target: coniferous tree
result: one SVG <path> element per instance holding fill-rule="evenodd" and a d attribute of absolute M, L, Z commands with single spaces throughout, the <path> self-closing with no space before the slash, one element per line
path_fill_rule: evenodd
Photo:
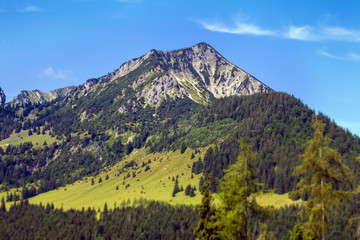
<path fill-rule="evenodd" d="M 339 190 L 334 189 L 335 184 L 350 182 L 352 181 L 352 176 L 347 166 L 341 162 L 338 152 L 330 148 L 329 145 L 330 139 L 324 135 L 325 128 L 325 124 L 316 118 L 315 117 L 313 124 L 315 131 L 313 139 L 308 141 L 306 150 L 302 155 L 303 163 L 294 170 L 295 174 L 303 177 L 297 185 L 297 189 L 291 194 L 296 197 L 307 195 L 308 199 L 305 204 L 305 208 L 309 214 L 309 220 L 304 227 L 306 232 L 311 236 L 320 239 L 325 240 L 327 229 L 327 218 L 329 214 L 330 206 L 335 204 L 346 197 L 349 193 Z"/>
<path fill-rule="evenodd" d="M 6 212 L 6 209 L 5 200 L 3 196 L 1 200 L 1 205 L 0 209 L 2 212 Z"/>
<path fill-rule="evenodd" d="M 217 231 L 217 227 L 215 223 L 215 219 L 216 209 L 213 204 L 214 199 L 211 192 L 210 187 L 211 181 L 212 179 L 211 174 L 208 174 L 207 179 L 202 187 L 202 191 L 201 193 L 203 197 L 200 205 L 198 209 L 199 211 L 199 215 L 200 219 L 198 225 L 194 230 L 194 233 L 197 237 L 197 239 L 202 240 L 213 240 L 220 239 L 220 238 Z"/>
<path fill-rule="evenodd" d="M 178 183 L 178 179 L 176 178 L 174 187 L 172 195 L 172 197 L 175 197 L 176 193 L 178 193 L 180 190 Z"/>
<path fill-rule="evenodd" d="M 255 172 L 254 162 L 256 158 L 256 154 L 251 150 L 251 146 L 246 144 L 242 139 L 239 141 L 241 150 L 236 163 L 230 166 L 225 172 L 224 178 L 220 183 L 220 193 L 219 195 L 221 202 L 220 210 L 218 216 L 221 237 L 225 239 L 230 239 L 247 240 L 249 232 L 248 230 L 250 217 L 259 214 L 264 214 L 267 212 L 255 202 L 257 201 L 251 201 L 250 196 L 259 191 L 260 187 Z"/>

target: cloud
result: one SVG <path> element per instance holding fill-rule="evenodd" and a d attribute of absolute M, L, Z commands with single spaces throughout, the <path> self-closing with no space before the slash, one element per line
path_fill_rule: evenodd
<path fill-rule="evenodd" d="M 72 71 L 70 70 L 55 70 L 51 67 L 48 67 L 44 69 L 39 73 L 39 77 L 45 77 L 53 79 L 67 79 L 72 75 Z"/>
<path fill-rule="evenodd" d="M 321 55 L 330 58 L 338 60 L 349 61 L 360 61 L 360 54 L 354 53 L 355 52 L 350 52 L 346 54 L 341 56 L 330 53 L 328 51 L 326 48 L 323 48 L 318 51 L 318 53 Z"/>
<path fill-rule="evenodd" d="M 194 20 L 190 19 L 190 20 L 199 24 L 205 29 L 210 31 L 241 35 L 271 36 L 288 39 L 304 41 L 339 41 L 356 42 L 360 42 L 360 29 L 351 29 L 338 26 L 312 25 L 304 25 L 300 26 L 290 25 L 281 29 L 266 29 L 258 25 L 253 24 L 242 21 L 236 21 L 231 25 L 227 25 L 222 22 L 216 21 L 212 21 Z"/>
<path fill-rule="evenodd" d="M 314 41 L 317 40 L 317 36 L 314 35 L 313 31 L 313 27 L 307 25 L 305 26 L 298 27 L 294 26 L 289 26 L 287 32 L 286 30 L 283 36 L 286 38 L 298 40 L 310 41 Z"/>
<path fill-rule="evenodd" d="M 354 29 L 348 29 L 341 27 L 335 26 L 312 26 L 306 25 L 304 26 L 289 26 L 285 32 L 283 37 L 297 40 L 314 41 L 341 41 L 360 42 L 360 30 Z"/>
<path fill-rule="evenodd" d="M 36 6 L 30 5 L 27 6 L 23 8 L 17 7 L 17 11 L 22 13 L 33 12 L 43 12 L 44 10 Z"/>
<path fill-rule="evenodd" d="M 4 13 L 8 11 L 4 9 L 0 9 L 0 13 Z"/>
<path fill-rule="evenodd" d="M 246 35 L 267 36 L 271 36 L 276 35 L 275 32 L 269 30 L 263 29 L 257 25 L 244 22 L 237 22 L 232 26 L 226 26 L 225 24 L 218 22 L 207 22 L 205 21 L 191 20 L 198 23 L 204 27 L 206 29 L 215 32 L 229 33 L 231 34 Z"/>

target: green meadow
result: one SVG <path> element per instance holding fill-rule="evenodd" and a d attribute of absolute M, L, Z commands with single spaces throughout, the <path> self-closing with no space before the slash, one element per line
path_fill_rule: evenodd
<path fill-rule="evenodd" d="M 56 137 L 51 137 L 51 135 L 49 135 L 49 131 L 47 131 L 45 135 L 34 133 L 30 136 L 29 135 L 29 130 L 23 130 L 18 133 L 13 132 L 10 136 L 10 137 L 0 141 L 0 147 L 6 148 L 9 145 L 18 145 L 25 142 L 32 142 L 34 147 L 43 145 L 45 141 L 49 145 L 57 141 L 60 141 L 55 138 Z M 42 131 L 42 127 L 40 131 L 41 132 Z"/>
<path fill-rule="evenodd" d="M 147 154 L 144 148 L 136 150 L 122 161 L 111 168 L 106 169 L 98 175 L 94 177 L 89 176 L 82 180 L 58 189 L 41 194 L 29 199 L 30 203 L 41 204 L 53 203 L 55 207 L 65 209 L 63 210 L 89 208 L 102 209 L 105 203 L 111 208 L 127 204 L 133 203 L 135 199 L 145 198 L 146 199 L 167 202 L 174 205 L 178 204 L 195 205 L 201 203 L 201 195 L 199 191 L 199 182 L 201 175 L 196 175 L 191 173 L 191 165 L 200 157 L 202 158 L 207 149 L 201 149 L 201 152 L 195 155 L 195 158 L 191 159 L 191 155 L 194 151 L 189 149 L 182 155 L 179 151 L 164 153 Z M 255 197 L 260 205 L 279 207 L 292 204 L 297 203 L 288 198 L 288 194 L 281 194 L 268 193 Z M 184 191 L 177 193 L 174 198 L 172 194 L 174 187 L 176 178 L 178 179 L 179 187 L 185 189 L 188 184 L 196 187 L 196 196 L 192 197 L 186 196 Z M 137 166 L 127 167 L 132 161 L 136 162 Z M 220 201 L 215 193 L 215 205 Z M 2 192 L 0 196 L 6 196 L 6 193 Z M 92 186 L 92 178 L 94 183 Z"/>

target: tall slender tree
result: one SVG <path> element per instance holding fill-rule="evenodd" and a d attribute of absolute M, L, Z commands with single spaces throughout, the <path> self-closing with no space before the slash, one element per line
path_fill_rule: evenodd
<path fill-rule="evenodd" d="M 213 240 L 220 239 L 217 231 L 217 227 L 215 224 L 215 219 L 216 209 L 213 203 L 214 199 L 211 192 L 210 186 L 212 179 L 211 174 L 207 174 L 207 179 L 202 187 L 201 186 L 202 201 L 199 207 L 199 213 L 200 219 L 198 225 L 194 230 L 194 234 L 196 235 L 198 240 Z"/>
<path fill-rule="evenodd" d="M 295 175 L 303 176 L 297 185 L 297 189 L 292 193 L 296 197 L 307 195 L 308 199 L 305 204 L 305 208 L 309 214 L 309 220 L 304 226 L 306 233 L 313 237 L 324 240 L 326 239 L 327 225 L 327 217 L 329 213 L 330 206 L 349 195 L 346 191 L 336 190 L 335 187 L 341 183 L 352 182 L 352 175 L 347 166 L 342 163 L 337 151 L 329 147 L 330 138 L 324 135 L 325 128 L 325 124 L 316 118 L 315 117 L 313 124 L 315 130 L 313 139 L 309 140 L 306 144 L 307 146 L 305 151 L 302 155 L 303 163 L 294 170 Z"/>
<path fill-rule="evenodd" d="M 252 215 L 267 212 L 257 204 L 255 200 L 250 199 L 251 195 L 257 192 L 261 189 L 261 184 L 258 183 L 256 175 L 256 169 L 254 165 L 254 162 L 256 158 L 256 154 L 251 150 L 251 146 L 247 144 L 241 139 L 239 142 L 241 150 L 236 163 L 230 166 L 228 170 L 225 170 L 225 175 L 223 179 L 220 183 L 220 192 L 219 196 L 221 200 L 221 205 L 218 217 L 219 221 L 221 238 L 228 239 L 247 240 L 250 234 L 248 230 L 249 219 Z"/>

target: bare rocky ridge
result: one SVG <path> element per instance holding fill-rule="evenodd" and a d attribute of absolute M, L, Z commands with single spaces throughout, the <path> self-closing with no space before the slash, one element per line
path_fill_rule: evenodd
<path fill-rule="evenodd" d="M 69 87 L 68 87 L 56 89 L 47 93 L 43 93 L 43 92 L 37 89 L 32 91 L 28 91 L 24 90 L 19 93 L 9 104 L 23 106 L 30 103 L 33 104 L 42 104 L 56 99 L 59 98 L 68 96 L 75 88 L 76 87 L 71 86 Z"/>
<path fill-rule="evenodd" d="M 143 73 L 139 78 L 135 79 L 131 86 L 133 89 L 139 91 L 136 96 L 144 97 L 147 104 L 154 105 L 158 105 L 165 97 L 182 97 L 187 96 L 196 102 L 204 104 L 209 101 L 211 97 L 220 98 L 233 95 L 247 95 L 257 93 L 265 93 L 273 91 L 273 90 L 252 76 L 236 66 L 230 63 L 208 44 L 204 43 L 200 43 L 192 47 L 178 50 L 164 52 L 155 50 L 152 50 L 142 57 L 126 62 L 117 70 L 112 73 L 100 78 L 100 80 L 114 81 L 147 64 L 152 60 L 158 63 L 149 71 Z"/>
<path fill-rule="evenodd" d="M 102 92 L 107 90 L 111 82 L 111 88 L 116 89 L 118 93 L 113 100 L 115 102 L 126 97 L 127 89 L 132 89 L 138 101 L 131 102 L 134 108 L 140 99 L 144 99 L 143 105 L 159 106 L 162 100 L 168 98 L 172 99 L 188 97 L 194 101 L 201 104 L 205 104 L 215 98 L 221 98 L 233 95 L 248 95 L 256 93 L 265 93 L 273 91 L 273 90 L 255 78 L 238 67 L 230 63 L 208 44 L 204 43 L 200 43 L 189 48 L 164 52 L 156 50 L 151 50 L 145 55 L 122 64 L 120 68 L 111 73 L 98 78 L 89 79 L 86 83 L 78 87 L 69 87 L 55 90 L 48 93 L 43 93 L 39 90 L 29 91 L 23 91 L 9 104 L 22 105 L 29 103 L 40 104 L 57 98 L 75 95 L 78 97 L 84 97 L 93 92 L 97 91 L 95 95 L 97 96 Z M 129 107 L 125 107 L 119 106 L 118 112 L 121 113 L 127 112 Z"/>
<path fill-rule="evenodd" d="M 0 106 L 4 106 L 6 102 L 6 96 L 3 90 L 0 88 Z"/>

